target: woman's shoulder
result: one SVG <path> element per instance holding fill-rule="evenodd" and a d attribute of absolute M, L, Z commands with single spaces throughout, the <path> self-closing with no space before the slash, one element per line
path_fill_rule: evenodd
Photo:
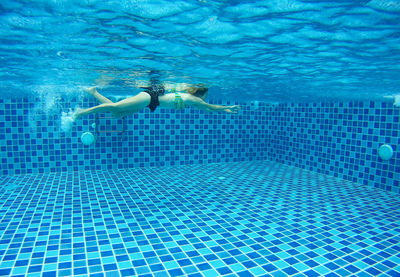
<path fill-rule="evenodd" d="M 190 106 L 195 106 L 204 104 L 204 101 L 200 98 L 189 93 L 182 93 L 182 98 L 185 104 L 185 105 Z"/>

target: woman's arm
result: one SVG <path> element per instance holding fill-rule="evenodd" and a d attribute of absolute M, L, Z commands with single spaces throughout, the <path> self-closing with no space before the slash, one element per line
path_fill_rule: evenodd
<path fill-rule="evenodd" d="M 193 96 L 190 95 L 186 100 L 185 98 L 185 105 L 188 106 L 192 106 L 205 111 L 209 111 L 214 112 L 221 111 L 229 113 L 236 113 L 240 110 L 240 106 L 238 105 L 229 106 L 217 105 L 210 104 L 201 99 L 201 98 Z"/>

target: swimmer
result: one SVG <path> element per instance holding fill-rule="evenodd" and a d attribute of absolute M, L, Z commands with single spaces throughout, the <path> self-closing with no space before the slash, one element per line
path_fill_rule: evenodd
<path fill-rule="evenodd" d="M 183 109 L 186 107 L 193 107 L 205 111 L 216 112 L 237 113 L 240 109 L 240 105 L 227 106 L 210 104 L 204 101 L 208 93 L 208 89 L 202 86 L 192 86 L 185 89 L 184 92 L 178 92 L 173 90 L 172 93 L 165 94 L 164 86 L 156 82 L 152 82 L 150 87 L 145 87 L 143 91 L 136 95 L 114 103 L 109 99 L 99 93 L 95 87 L 85 89 L 86 92 L 96 98 L 101 104 L 97 106 L 86 109 L 77 109 L 74 113 L 74 120 L 86 115 L 105 112 L 109 112 L 114 116 L 118 118 L 136 113 L 147 107 L 153 112 L 158 106 L 166 108 L 170 108 L 178 110 Z"/>

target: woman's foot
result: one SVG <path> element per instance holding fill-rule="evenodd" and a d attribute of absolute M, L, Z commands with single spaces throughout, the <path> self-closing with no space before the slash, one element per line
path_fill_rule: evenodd
<path fill-rule="evenodd" d="M 72 112 L 71 116 L 74 121 L 80 117 L 84 111 L 84 109 L 79 108 L 78 106 L 73 113 Z"/>
<path fill-rule="evenodd" d="M 68 113 L 64 112 L 62 112 L 61 121 L 61 128 L 65 133 L 70 132 L 75 121 L 80 115 L 79 113 L 83 110 L 79 108 L 76 108 L 74 112 L 70 109 Z"/>
<path fill-rule="evenodd" d="M 85 91 L 89 94 L 93 96 L 97 93 L 98 93 L 96 89 L 96 87 L 91 87 L 89 88 L 84 88 Z"/>
<path fill-rule="evenodd" d="M 96 89 L 96 87 L 92 87 L 88 88 L 84 88 L 85 91 L 92 96 L 97 99 L 100 103 L 104 104 L 105 103 L 114 103 L 111 100 L 105 97 L 99 93 Z"/>

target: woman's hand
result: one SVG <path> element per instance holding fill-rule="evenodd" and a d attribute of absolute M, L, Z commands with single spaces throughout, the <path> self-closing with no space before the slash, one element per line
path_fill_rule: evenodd
<path fill-rule="evenodd" d="M 239 105 L 234 105 L 232 106 L 227 106 L 224 110 L 225 112 L 230 113 L 236 113 L 234 114 L 239 113 L 237 112 L 241 109 Z"/>

